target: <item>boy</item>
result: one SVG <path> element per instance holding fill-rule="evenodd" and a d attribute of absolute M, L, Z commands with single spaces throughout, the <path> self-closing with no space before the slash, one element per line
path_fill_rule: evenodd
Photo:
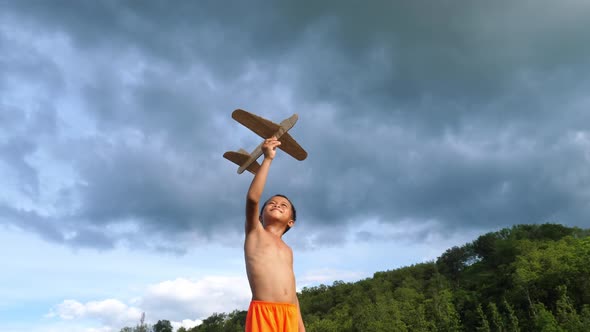
<path fill-rule="evenodd" d="M 245 238 L 244 249 L 247 274 L 252 294 L 252 300 L 249 307 L 246 322 L 246 332 L 304 332 L 305 330 L 296 293 L 292 250 L 282 241 L 282 236 L 295 222 L 295 210 L 290 201 L 285 197 L 280 195 L 271 197 L 263 206 L 259 215 L 258 213 L 259 203 L 265 184 L 270 166 L 276 154 L 276 148 L 282 143 L 272 136 L 263 143 L 262 148 L 264 155 L 264 159 L 249 188 L 246 200 Z"/>

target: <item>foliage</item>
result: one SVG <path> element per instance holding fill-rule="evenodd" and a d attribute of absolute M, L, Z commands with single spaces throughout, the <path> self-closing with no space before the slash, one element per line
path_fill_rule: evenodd
<path fill-rule="evenodd" d="M 153 331 L 151 326 L 144 324 L 139 324 L 134 327 L 125 327 L 120 330 L 120 332 L 151 332 Z"/>
<path fill-rule="evenodd" d="M 590 231 L 556 224 L 519 225 L 482 235 L 474 241 L 463 246 L 448 249 L 436 261 L 423 263 L 388 271 L 378 272 L 371 278 L 352 283 L 337 281 L 330 286 L 324 285 L 304 288 L 298 296 L 307 332 L 436 331 L 454 332 L 463 331 L 517 332 L 538 331 L 585 331 L 590 324 Z M 194 332 L 235 332 L 244 330 L 246 311 L 235 311 L 229 314 L 217 313 L 205 319 L 202 324 L 185 331 Z"/>
<path fill-rule="evenodd" d="M 229 314 L 221 313 L 216 313 L 209 317 L 204 320 L 202 324 L 187 330 L 189 332 L 243 332 L 247 312 L 236 310 Z"/>
<path fill-rule="evenodd" d="M 159 320 L 153 327 L 153 332 L 173 332 L 173 329 L 171 324 L 170 321 L 166 320 Z"/>

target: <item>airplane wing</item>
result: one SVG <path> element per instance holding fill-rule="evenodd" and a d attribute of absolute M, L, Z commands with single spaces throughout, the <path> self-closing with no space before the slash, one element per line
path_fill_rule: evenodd
<path fill-rule="evenodd" d="M 306 159 L 307 153 L 288 133 L 284 133 L 279 139 L 282 143 L 279 148 L 290 155 L 296 159 L 300 161 Z"/>
<path fill-rule="evenodd" d="M 257 134 L 264 139 L 266 139 L 270 137 L 280 129 L 280 125 L 256 115 L 240 109 L 236 109 L 232 114 L 232 118 Z"/>
<path fill-rule="evenodd" d="M 249 158 L 250 156 L 248 152 L 242 149 L 239 150 L 241 151 L 228 151 L 224 153 L 223 157 L 233 162 L 239 166 L 243 165 Z M 255 160 L 247 169 L 247 170 L 253 174 L 257 173 L 260 166 Z"/>
<path fill-rule="evenodd" d="M 232 118 L 265 139 L 270 137 L 276 133 L 280 128 L 281 126 L 273 122 L 256 115 L 240 109 L 236 109 L 232 114 Z M 293 157 L 298 160 L 303 160 L 307 158 L 307 153 L 288 133 L 284 133 L 279 139 L 282 143 L 279 148 Z"/>

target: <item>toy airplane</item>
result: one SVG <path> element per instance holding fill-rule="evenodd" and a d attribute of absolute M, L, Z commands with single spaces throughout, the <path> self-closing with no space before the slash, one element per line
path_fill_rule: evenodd
<path fill-rule="evenodd" d="M 301 161 L 307 157 L 307 152 L 286 132 L 294 126 L 298 119 L 298 115 L 295 114 L 278 124 L 243 110 L 237 108 L 232 114 L 232 118 L 265 139 L 269 138 L 272 136 L 276 137 L 281 143 L 279 148 L 296 159 Z M 243 149 L 237 151 L 228 151 L 224 153 L 223 157 L 239 165 L 238 174 L 242 174 L 245 169 L 254 174 L 258 171 L 260 164 L 256 161 L 263 153 L 262 148 L 264 141 L 250 154 Z"/>

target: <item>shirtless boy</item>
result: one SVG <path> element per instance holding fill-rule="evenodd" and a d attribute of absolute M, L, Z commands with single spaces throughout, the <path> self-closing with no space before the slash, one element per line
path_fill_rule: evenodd
<path fill-rule="evenodd" d="M 270 166 L 276 154 L 276 148 L 282 143 L 273 137 L 264 141 L 262 148 L 264 155 L 264 159 L 249 188 L 246 200 L 245 238 L 244 249 L 247 274 L 252 294 L 252 300 L 248 311 L 246 323 L 246 332 L 304 332 L 305 328 L 301 317 L 298 299 L 296 294 L 295 279 L 293 269 L 293 254 L 291 248 L 284 243 L 281 236 L 295 224 L 295 210 L 288 198 L 281 196 L 273 196 L 264 204 L 260 213 L 258 212 L 260 199 L 265 185 Z"/>

